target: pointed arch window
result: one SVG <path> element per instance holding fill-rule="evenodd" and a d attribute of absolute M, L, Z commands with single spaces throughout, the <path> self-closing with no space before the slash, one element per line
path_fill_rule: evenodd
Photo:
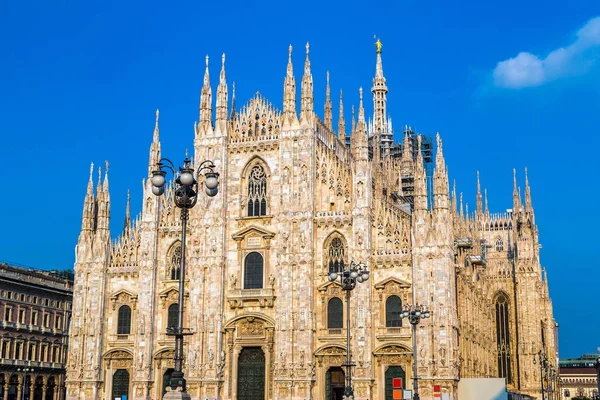
<path fill-rule="evenodd" d="M 167 279 L 174 280 L 178 280 L 180 276 L 180 270 L 182 253 L 181 252 L 182 248 L 180 243 L 176 244 L 171 250 L 168 262 L 169 262 L 169 266 Z"/>
<path fill-rule="evenodd" d="M 248 190 L 248 217 L 263 216 L 267 214 L 267 176 L 262 165 L 256 165 L 252 167 L 249 175 Z"/>
<path fill-rule="evenodd" d="M 343 304 L 341 299 L 337 297 L 334 297 L 329 300 L 327 310 L 327 325 L 328 329 L 339 329 L 343 328 Z"/>
<path fill-rule="evenodd" d="M 130 334 L 131 330 L 131 308 L 127 305 L 122 305 L 118 311 L 118 315 L 117 334 Z"/>
<path fill-rule="evenodd" d="M 178 303 L 174 303 L 169 306 L 167 316 L 167 328 L 173 327 L 177 327 L 178 325 L 178 316 L 179 314 Z"/>
<path fill-rule="evenodd" d="M 263 281 L 264 261 L 263 257 L 260 253 L 256 252 L 252 252 L 246 256 L 244 264 L 244 289 L 256 289 L 263 288 Z"/>
<path fill-rule="evenodd" d="M 402 302 L 399 296 L 394 295 L 387 297 L 386 304 L 386 327 L 391 328 L 402 327 L 402 319 L 400 318 L 400 314 L 402 310 Z"/>
<path fill-rule="evenodd" d="M 495 244 L 495 248 L 497 252 L 501 252 L 504 251 L 504 243 L 502 238 L 497 238 Z"/>
<path fill-rule="evenodd" d="M 344 243 L 340 237 L 334 237 L 331 241 L 327 250 L 328 266 L 328 272 L 339 272 L 344 269 L 345 261 L 345 255 L 346 251 Z"/>
<path fill-rule="evenodd" d="M 511 382 L 510 347 L 509 312 L 509 305 L 507 296 L 503 293 L 498 295 L 495 303 L 496 319 L 496 327 L 498 363 L 498 376 L 501 378 L 506 378 L 507 382 Z"/>

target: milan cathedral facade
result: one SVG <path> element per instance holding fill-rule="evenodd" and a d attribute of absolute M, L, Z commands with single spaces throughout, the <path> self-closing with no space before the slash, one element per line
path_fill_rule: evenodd
<path fill-rule="evenodd" d="M 161 157 L 158 112 L 150 153 L 141 214 L 131 219 L 128 206 L 124 230 L 116 240 L 111 239 L 108 170 L 95 186 L 90 173 L 76 253 L 74 296 L 66 382 L 68 399 L 161 399 L 173 368 L 174 339 L 165 332 L 177 319 L 179 266 L 181 257 L 186 257 L 185 294 L 185 325 L 194 333 L 185 339 L 184 371 L 191 399 L 339 399 L 343 393 L 346 351 L 346 301 L 340 285 L 327 279 L 332 266 L 361 262 L 368 266 L 371 278 L 351 292 L 350 317 L 353 386 L 356 399 L 391 399 L 392 378 L 401 376 L 403 387 L 412 388 L 413 349 L 416 354 L 421 399 L 433 399 L 435 386 L 455 400 L 460 378 L 504 377 L 510 391 L 534 395 L 540 394 L 540 368 L 532 362 L 540 349 L 554 364 L 557 356 L 556 330 L 545 272 L 540 263 L 538 235 L 527 176 L 522 197 L 515 173 L 512 203 L 506 213 L 490 213 L 477 179 L 476 210 L 470 212 L 449 182 L 440 134 L 431 139 L 407 127 L 395 135 L 386 108 L 387 86 L 383 71 L 381 47 L 377 48 L 372 91 L 374 114 L 366 119 L 361 88 L 357 113 L 346 126 L 341 93 L 337 129 L 334 125 L 328 74 L 323 120 L 314 109 L 313 82 L 307 45 L 298 106 L 291 45 L 283 92 L 283 112 L 258 94 L 240 109 L 235 109 L 235 91 L 229 108 L 224 55 L 213 108 L 213 95 L 207 63 L 194 139 L 193 161 L 213 160 L 220 175 L 219 193 L 213 198 L 201 193 L 188 221 L 186 254 L 181 254 L 181 212 L 174 205 L 172 184 L 160 198 L 153 195 L 149 177 Z M 414 350 L 410 323 L 399 317 L 403 305 L 427 305 L 432 315 L 417 326 Z"/>

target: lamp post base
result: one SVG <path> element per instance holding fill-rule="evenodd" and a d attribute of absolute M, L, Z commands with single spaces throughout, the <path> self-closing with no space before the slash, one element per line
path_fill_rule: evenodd
<path fill-rule="evenodd" d="M 162 400 L 191 400 L 191 398 L 190 394 L 186 392 L 180 391 L 180 387 L 175 390 L 168 390 L 171 388 L 168 388 L 167 391 L 163 397 Z"/>

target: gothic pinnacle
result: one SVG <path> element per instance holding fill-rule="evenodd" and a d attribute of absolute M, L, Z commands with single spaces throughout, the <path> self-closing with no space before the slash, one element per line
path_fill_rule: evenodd
<path fill-rule="evenodd" d="M 364 123 L 365 121 L 364 111 L 363 102 L 363 90 L 361 86 L 359 89 L 359 104 L 358 119 L 359 123 L 362 122 Z"/>
<path fill-rule="evenodd" d="M 324 121 L 325 125 L 329 130 L 333 130 L 332 123 L 332 105 L 330 93 L 331 92 L 330 87 L 330 75 L 328 70 L 326 76 L 326 98 L 324 108 Z"/>
<path fill-rule="evenodd" d="M 338 137 L 343 140 L 345 137 L 345 121 L 344 117 L 343 98 L 343 94 L 341 88 L 340 90 L 340 100 L 339 107 L 338 128 Z"/>

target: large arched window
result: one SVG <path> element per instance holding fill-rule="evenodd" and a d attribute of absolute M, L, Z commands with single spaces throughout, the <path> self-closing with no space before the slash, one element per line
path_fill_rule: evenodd
<path fill-rule="evenodd" d="M 123 398 L 124 396 L 129 397 L 129 372 L 124 369 L 119 369 L 115 371 L 113 376 L 112 387 L 112 394 L 111 398 Z"/>
<path fill-rule="evenodd" d="M 252 252 L 246 256 L 244 266 L 244 289 L 250 289 L 263 288 L 263 280 L 264 262 L 263 257 L 260 253 L 256 252 Z"/>
<path fill-rule="evenodd" d="M 328 272 L 339 272 L 344 269 L 345 251 L 345 247 L 343 242 L 340 237 L 336 237 L 331 240 L 327 250 L 328 268 Z"/>
<path fill-rule="evenodd" d="M 261 165 L 254 165 L 249 173 L 248 186 L 248 216 L 262 216 L 267 214 L 267 175 L 264 169 Z"/>
<path fill-rule="evenodd" d="M 395 295 L 387 297 L 386 304 L 386 327 L 391 328 L 398 327 L 402 327 L 402 319 L 400 318 L 400 314 L 402 310 L 402 303 L 401 298 Z"/>
<path fill-rule="evenodd" d="M 168 309 L 167 322 L 167 329 L 171 327 L 177 327 L 178 325 L 178 303 L 175 303 L 170 305 Z"/>
<path fill-rule="evenodd" d="M 510 382 L 511 378 L 510 357 L 510 340 L 509 317 L 509 305 L 507 296 L 503 293 L 500 293 L 497 298 L 495 303 L 496 319 L 497 352 L 498 356 L 498 373 L 500 378 L 506 378 L 507 382 Z"/>
<path fill-rule="evenodd" d="M 327 325 L 328 329 L 341 329 L 343 326 L 343 305 L 342 300 L 336 297 L 334 297 L 329 300 L 327 310 Z"/>
<path fill-rule="evenodd" d="M 127 305 L 122 305 L 118 311 L 118 315 L 117 334 L 130 334 L 131 328 L 131 308 Z"/>

